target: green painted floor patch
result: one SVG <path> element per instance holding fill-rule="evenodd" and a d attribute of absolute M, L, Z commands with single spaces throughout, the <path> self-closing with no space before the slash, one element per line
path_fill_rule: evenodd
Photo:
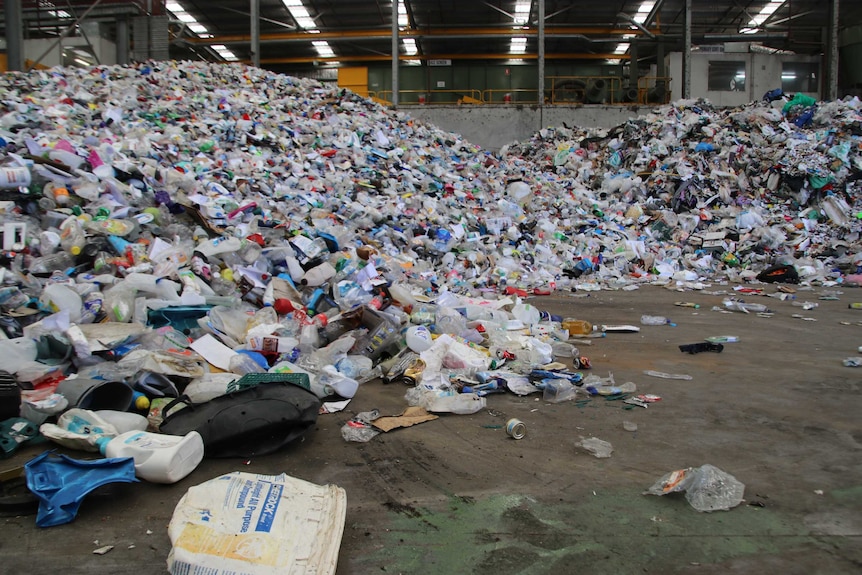
<path fill-rule="evenodd" d="M 842 502 L 862 502 L 862 485 L 861 485 L 851 487 L 842 489 L 833 490 L 829 492 L 830 496 L 835 499 Z"/>
<path fill-rule="evenodd" d="M 351 563 L 358 568 L 406 574 L 547 575 L 570 573 L 572 565 L 590 565 L 588 573 L 611 574 L 631 572 L 633 568 L 672 572 L 692 563 L 709 564 L 752 554 L 776 554 L 788 548 L 814 542 L 806 527 L 775 510 L 741 506 L 727 512 L 698 513 L 681 497 L 655 497 L 629 493 L 607 493 L 597 490 L 598 496 L 588 495 L 581 500 L 542 502 L 520 495 L 498 495 L 479 500 L 454 497 L 432 509 L 414 507 L 410 513 L 392 509 L 380 548 L 363 557 L 353 557 Z"/>

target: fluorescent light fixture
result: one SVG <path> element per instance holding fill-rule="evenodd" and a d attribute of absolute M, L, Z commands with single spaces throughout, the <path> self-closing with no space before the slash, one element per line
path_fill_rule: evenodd
<path fill-rule="evenodd" d="M 216 52 L 224 59 L 228 61 L 238 61 L 238 57 L 230 50 L 226 46 L 222 44 L 218 44 L 209 46 Z"/>
<path fill-rule="evenodd" d="M 745 71 L 740 71 L 735 75 L 735 79 L 740 80 L 744 80 L 746 76 Z"/>
<path fill-rule="evenodd" d="M 309 31 L 317 30 L 318 26 L 311 17 L 306 7 L 302 4 L 301 0 L 282 0 L 282 1 L 299 27 Z"/>
<path fill-rule="evenodd" d="M 741 33 L 746 34 L 752 34 L 757 32 L 762 24 L 784 4 L 786 0 L 770 0 L 770 2 L 763 7 L 758 14 L 753 17 L 748 23 L 748 27 L 740 30 Z"/>
<path fill-rule="evenodd" d="M 80 58 L 75 58 L 74 61 L 75 62 L 83 66 L 88 67 L 92 65 L 91 63 Z"/>
<path fill-rule="evenodd" d="M 330 46 L 327 41 L 313 41 L 312 44 L 317 52 L 322 57 L 332 57 L 336 55 Z"/>
<path fill-rule="evenodd" d="M 511 40 L 510 49 L 510 53 L 522 54 L 526 53 L 526 49 L 527 37 L 512 37 Z"/>
<path fill-rule="evenodd" d="M 529 0 L 517 0 L 514 9 L 514 23 L 517 25 L 523 25 L 527 23 L 531 9 L 532 2 Z"/>
<path fill-rule="evenodd" d="M 644 24 L 649 14 L 655 6 L 655 0 L 646 0 L 640 4 L 633 19 L 633 20 L 639 24 Z"/>
<path fill-rule="evenodd" d="M 797 78 L 796 74 L 793 72 L 782 72 L 781 77 L 782 80 L 796 80 Z"/>
<path fill-rule="evenodd" d="M 398 23 L 399 27 L 405 27 L 409 26 L 409 18 L 405 4 L 399 0 L 398 9 Z"/>
<path fill-rule="evenodd" d="M 169 0 L 165 5 L 166 9 L 171 12 L 174 18 L 186 24 L 186 29 L 190 31 L 200 38 L 211 38 L 212 34 L 209 33 L 207 28 L 196 20 L 192 15 L 188 13 L 180 3 L 175 0 Z"/>
<path fill-rule="evenodd" d="M 639 7 L 637 11 L 639 13 L 644 13 L 648 14 L 654 7 L 656 1 L 649 0 L 642 3 Z"/>
<path fill-rule="evenodd" d="M 410 59 L 408 60 L 404 60 L 404 63 L 409 66 L 420 66 L 421 64 L 421 60 Z"/>
<path fill-rule="evenodd" d="M 418 53 L 418 48 L 415 39 L 411 38 L 407 38 L 403 40 L 404 50 L 407 55 L 414 55 Z"/>
<path fill-rule="evenodd" d="M 615 54 L 624 54 L 628 51 L 629 47 L 629 43 L 618 43 L 613 52 Z"/>

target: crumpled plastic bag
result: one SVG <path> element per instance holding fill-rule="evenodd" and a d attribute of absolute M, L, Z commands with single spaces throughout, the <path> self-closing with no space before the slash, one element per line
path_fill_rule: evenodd
<path fill-rule="evenodd" d="M 663 495 L 676 492 L 685 492 L 685 498 L 697 511 L 708 512 L 720 510 L 728 510 L 742 503 L 745 486 L 733 476 L 709 464 L 696 468 L 689 468 L 673 471 L 665 475 L 646 491 L 642 494 Z"/>
<path fill-rule="evenodd" d="M 608 442 L 595 437 L 588 438 L 584 438 L 579 442 L 575 444 L 581 447 L 592 454 L 597 458 L 610 458 L 613 450 L 612 444 Z"/>
<path fill-rule="evenodd" d="M 372 422 L 380 417 L 379 410 L 375 409 L 367 412 L 361 412 L 357 414 L 342 426 L 341 433 L 344 440 L 350 442 L 368 442 L 382 432 L 373 426 Z"/>
<path fill-rule="evenodd" d="M 422 407 L 431 413 L 447 412 L 462 415 L 466 415 L 478 412 L 486 407 L 486 398 L 474 393 L 459 393 L 451 390 L 437 389 L 428 389 L 419 386 L 409 389 L 405 394 L 405 398 L 409 406 L 415 406 Z"/>

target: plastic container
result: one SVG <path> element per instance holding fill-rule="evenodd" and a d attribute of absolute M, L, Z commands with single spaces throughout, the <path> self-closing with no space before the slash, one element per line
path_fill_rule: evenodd
<path fill-rule="evenodd" d="M 131 431 L 112 438 L 101 438 L 97 442 L 100 452 L 108 458 L 131 457 L 135 460 L 135 472 L 138 477 L 150 482 L 167 484 L 174 483 L 184 478 L 198 466 L 204 456 L 204 446 L 202 436 L 194 430 L 184 436 L 180 436 L 152 433 L 144 431 Z"/>
<path fill-rule="evenodd" d="M 29 168 L 22 166 L 5 165 L 0 168 L 0 189 L 12 189 L 29 186 L 31 182 L 31 174 Z"/>
<path fill-rule="evenodd" d="M 74 323 L 80 322 L 82 315 L 82 301 L 81 297 L 78 293 L 66 286 L 61 284 L 49 284 L 43 291 L 40 297 L 41 304 L 55 313 L 68 310 L 70 319 Z"/>
<path fill-rule="evenodd" d="M 412 326 L 406 330 L 405 338 L 407 346 L 414 352 L 420 353 L 430 348 L 433 342 L 431 332 L 423 325 L 415 325 L 417 326 Z"/>
<path fill-rule="evenodd" d="M 570 336 L 583 335 L 587 335 L 593 333 L 593 327 L 590 322 L 573 318 L 565 318 L 561 324 L 562 328 L 568 331 Z"/>
<path fill-rule="evenodd" d="M 312 268 L 305 272 L 300 282 L 302 285 L 307 286 L 316 287 L 321 285 L 336 275 L 336 269 L 328 262 L 324 262 L 319 265 Z"/>

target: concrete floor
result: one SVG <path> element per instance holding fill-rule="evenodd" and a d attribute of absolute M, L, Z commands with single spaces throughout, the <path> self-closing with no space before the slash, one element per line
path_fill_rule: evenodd
<path fill-rule="evenodd" d="M 363 575 L 372 573 L 505 575 L 662 573 L 707 574 L 849 574 L 862 572 L 862 370 L 841 365 L 862 343 L 862 311 L 848 309 L 847 303 L 862 300 L 862 289 L 846 288 L 837 302 L 817 299 L 827 290 L 798 291 L 796 300 L 817 302 L 820 307 L 809 311 L 772 298 L 746 296 L 747 301 L 768 304 L 776 313 L 771 317 L 712 311 L 729 287 L 713 285 L 704 292 L 680 293 L 652 286 L 631 292 L 594 292 L 583 298 L 567 293 L 531 300 L 542 310 L 605 324 L 638 324 L 642 312 L 670 316 L 678 326 L 643 327 L 639 334 L 610 334 L 580 351 L 592 359 L 594 373 L 636 383 L 640 392 L 658 394 L 664 399 L 648 408 L 624 409 L 623 403 L 599 398 L 583 403 L 548 404 L 538 396 L 491 395 L 487 409 L 473 415 L 445 415 L 432 422 L 390 432 L 364 444 L 343 442 L 338 429 L 354 413 L 378 407 L 383 414 L 396 414 L 405 407 L 403 384 L 366 383 L 345 412 L 319 417 L 317 428 L 300 443 L 277 454 L 248 461 L 207 460 L 191 475 L 172 487 L 148 484 L 118 485 L 88 497 L 73 524 L 39 530 L 32 515 L 0 518 L 0 571 L 7 573 L 163 574 L 170 545 L 166 530 L 176 502 L 189 487 L 226 472 L 240 470 L 268 474 L 284 473 L 317 483 L 334 483 L 346 489 L 349 504 L 336 575 Z M 697 513 L 682 496 L 648 497 L 641 493 L 668 471 L 707 463 L 720 467 L 745 484 L 745 503 L 727 512 Z M 740 337 L 740 343 L 727 344 L 723 353 L 682 354 L 676 346 L 727 333 Z M 613 443 L 611 459 L 597 459 L 574 444 L 591 435 Z M 513 416 L 525 422 L 529 431 L 523 440 L 508 439 L 502 426 Z M 22 464 L 46 447 L 31 445 L 0 465 L 0 470 Z M 691 381 L 657 379 L 642 374 L 647 369 L 692 375 Z M 698 310 L 673 306 L 680 299 L 700 303 Z M 91 554 L 101 545 L 116 546 L 104 556 Z M 624 419 L 638 424 L 634 433 L 622 429 Z"/>

